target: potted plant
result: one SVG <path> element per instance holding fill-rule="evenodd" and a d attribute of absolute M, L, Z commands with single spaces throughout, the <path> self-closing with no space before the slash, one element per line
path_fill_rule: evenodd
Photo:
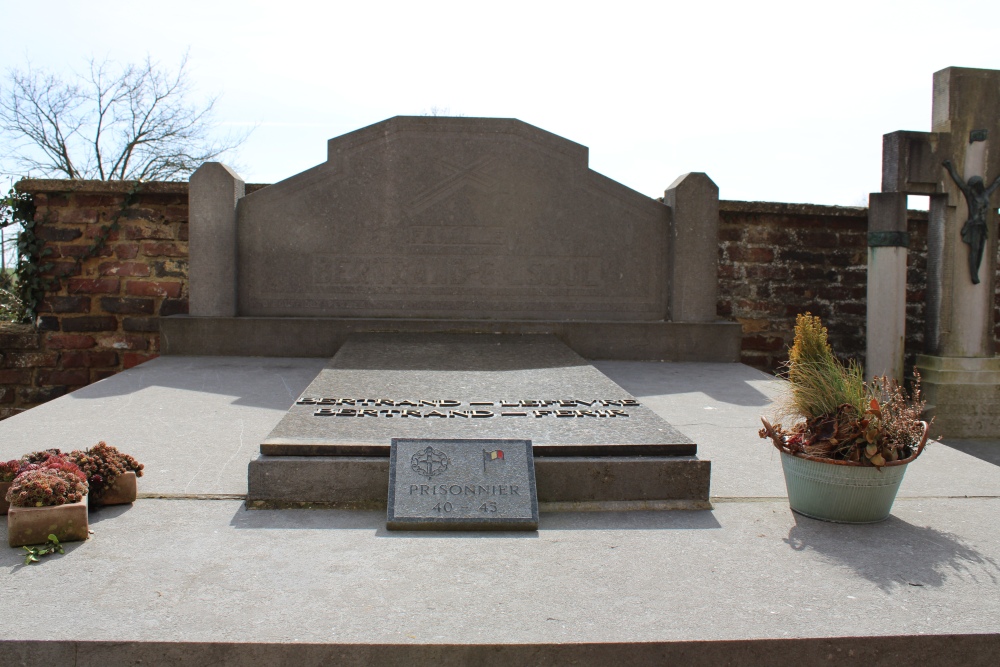
<path fill-rule="evenodd" d="M 923 408 L 917 374 L 911 398 L 894 380 L 882 377 L 865 383 L 861 367 L 853 362 L 845 366 L 834 357 L 828 342 L 828 335 L 819 318 L 807 313 L 797 317 L 794 341 L 786 368 L 788 391 L 785 400 L 779 403 L 778 418 L 791 418 L 795 424 L 787 429 L 762 417 L 760 437 L 769 439 L 780 452 L 790 507 L 795 512 L 818 519 L 837 522 L 866 523 L 881 521 L 887 517 L 908 464 L 919 456 L 926 444 L 929 424 L 920 419 Z"/>
<path fill-rule="evenodd" d="M 87 478 L 90 490 L 89 496 L 91 505 L 107 505 L 128 504 L 134 502 L 137 496 L 137 477 L 141 477 L 144 466 L 136 461 L 132 456 L 121 452 L 116 448 L 102 441 L 87 450 L 76 450 L 65 456 L 81 468 Z"/>
<path fill-rule="evenodd" d="M 7 515 L 9 546 L 14 547 L 45 543 L 48 536 L 53 535 L 61 542 L 87 539 L 89 532 L 86 495 L 89 488 L 84 473 L 78 466 L 58 456 L 51 455 L 38 463 L 24 461 L 21 471 L 13 480 L 6 494 L 6 500 L 11 504 Z"/>
<path fill-rule="evenodd" d="M 58 454 L 59 450 L 49 450 L 30 454 L 19 460 L 12 460 L 5 462 L 0 462 L 0 515 L 7 515 L 10 505 L 6 498 L 7 493 L 14 479 L 22 472 L 37 468 L 38 464 L 48 459 L 54 453 Z"/>

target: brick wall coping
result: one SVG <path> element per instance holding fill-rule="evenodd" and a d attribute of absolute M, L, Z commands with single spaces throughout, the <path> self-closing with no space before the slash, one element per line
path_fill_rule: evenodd
<path fill-rule="evenodd" d="M 852 207 L 794 203 L 783 203 L 752 201 L 720 200 L 720 211 L 735 213 L 759 213 L 781 215 L 794 215 L 840 217 L 867 217 L 867 207 Z M 927 211 L 910 209 L 908 213 L 908 219 L 925 220 L 929 217 Z"/>
<path fill-rule="evenodd" d="M 840 217 L 867 217 L 867 208 L 794 203 L 786 203 L 751 201 L 720 200 L 721 212 Z M 32 194 L 49 193 L 122 194 L 129 192 L 134 185 L 135 181 L 116 181 L 49 179 L 23 179 L 15 184 L 16 190 Z M 188 194 L 188 182 L 149 181 L 143 184 L 142 192 L 146 194 Z M 927 211 L 911 210 L 907 213 L 910 219 L 927 220 Z M 270 184 L 246 184 L 247 193 L 254 192 Z"/>
<path fill-rule="evenodd" d="M 22 179 L 15 184 L 15 188 L 18 192 L 34 194 L 47 193 L 117 194 L 127 194 L 134 186 L 136 181 L 109 181 L 65 179 Z M 188 194 L 188 182 L 149 181 L 143 183 L 141 190 L 142 194 Z M 262 189 L 270 184 L 246 184 L 247 193 Z"/>

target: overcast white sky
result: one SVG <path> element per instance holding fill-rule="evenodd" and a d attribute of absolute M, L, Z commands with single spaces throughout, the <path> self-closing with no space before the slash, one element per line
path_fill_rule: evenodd
<path fill-rule="evenodd" d="M 347 2 L 175 0 L 171 2 L 34 2 L 1 0 L 5 26 L 0 61 L 7 68 L 31 64 L 56 70 L 82 69 L 88 57 L 138 61 L 148 55 L 173 68 L 188 49 L 190 76 L 204 96 L 220 92 L 217 119 L 224 125 L 257 127 L 235 160 L 247 182 L 275 182 L 325 160 L 325 140 L 395 115 L 420 114 L 437 106 L 465 116 L 514 117 L 590 147 L 590 167 L 649 196 L 658 196 L 681 173 L 704 170 L 719 186 L 721 198 L 861 206 L 880 185 L 881 136 L 899 129 L 930 130 L 932 72 L 951 65 L 1000 69 L 1000 2 L 839 0 L 835 2 L 629 2 L 518 2 Z"/>

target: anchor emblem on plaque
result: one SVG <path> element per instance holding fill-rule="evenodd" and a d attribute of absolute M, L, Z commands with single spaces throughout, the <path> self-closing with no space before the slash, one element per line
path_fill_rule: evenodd
<path fill-rule="evenodd" d="M 425 449 L 414 454 L 411 459 L 411 468 L 419 474 L 425 476 L 429 479 L 447 470 L 450 463 L 450 459 L 445 453 L 428 446 Z"/>

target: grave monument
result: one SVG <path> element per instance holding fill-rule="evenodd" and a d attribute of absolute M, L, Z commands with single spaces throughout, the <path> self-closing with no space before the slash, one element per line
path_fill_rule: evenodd
<path fill-rule="evenodd" d="M 591 366 L 586 359 L 612 359 L 735 362 L 739 360 L 740 326 L 716 320 L 718 189 L 704 173 L 679 177 L 660 200 L 650 199 L 587 168 L 587 148 L 513 119 L 397 117 L 331 140 L 324 164 L 247 195 L 242 180 L 224 165 L 209 162 L 192 175 L 190 189 L 190 316 L 164 319 L 161 329 L 166 354 L 325 356 L 333 358 L 261 446 L 261 455 L 250 464 L 250 506 L 299 504 L 357 506 L 386 504 L 391 439 L 508 439 L 532 442 L 539 503 L 598 503 L 622 506 L 707 506 L 710 463 L 696 458 L 696 445 Z"/>
<path fill-rule="evenodd" d="M 884 136 L 882 193 L 871 194 L 869 218 L 868 376 L 885 374 L 903 379 L 903 343 L 905 339 L 906 255 L 906 199 L 908 194 L 929 195 L 927 298 L 925 353 L 916 359 L 927 401 L 927 416 L 935 418 L 935 431 L 952 438 L 997 437 L 1000 433 L 1000 362 L 994 343 L 997 239 L 997 197 L 993 195 L 1000 181 L 1000 71 L 950 67 L 934 74 L 932 132 L 899 131 Z"/>

